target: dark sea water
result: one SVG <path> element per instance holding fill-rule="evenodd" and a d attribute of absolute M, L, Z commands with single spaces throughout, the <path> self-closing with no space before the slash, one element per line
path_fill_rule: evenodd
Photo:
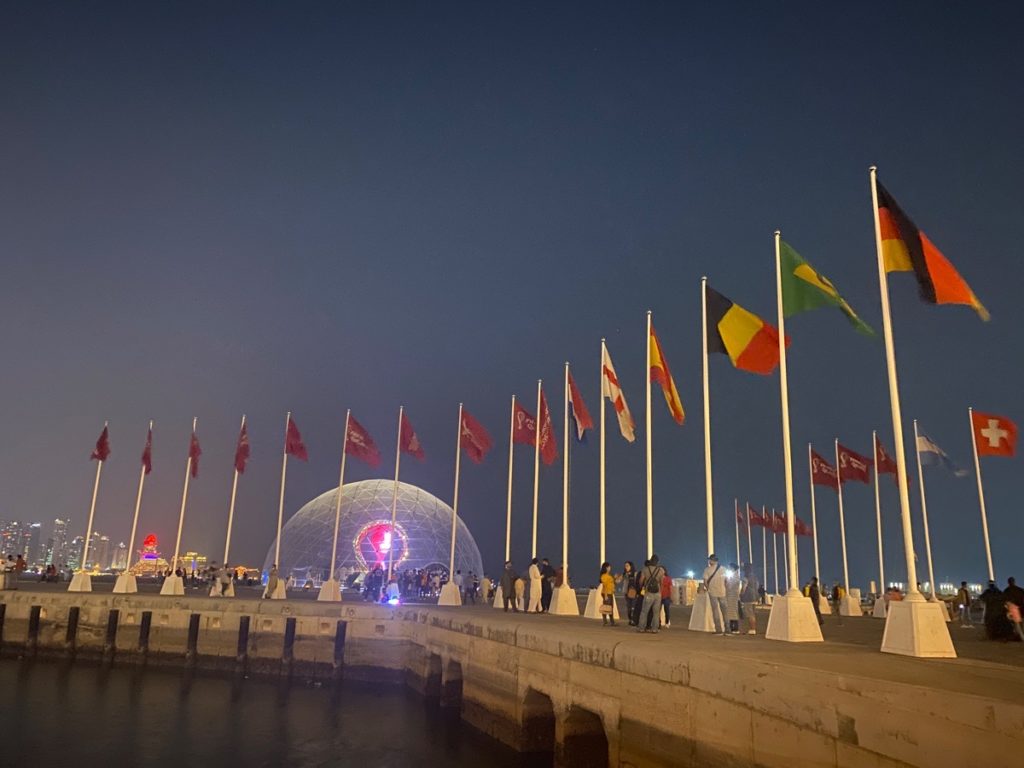
<path fill-rule="evenodd" d="M 521 764 L 514 752 L 460 724 L 457 714 L 442 711 L 406 690 L 349 682 L 337 688 L 208 677 L 153 669 L 125 668 L 104 669 L 90 665 L 8 660 L 0 661 L 0 744 L 11 764 L 79 767 L 106 766 L 206 766 L 442 766 L 502 768 Z"/>

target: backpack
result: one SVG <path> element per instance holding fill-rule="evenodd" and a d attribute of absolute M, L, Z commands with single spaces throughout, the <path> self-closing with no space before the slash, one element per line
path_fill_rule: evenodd
<path fill-rule="evenodd" d="M 647 576 L 644 587 L 646 594 L 660 594 L 661 586 L 661 577 L 664 569 L 660 566 L 653 566 Z"/>

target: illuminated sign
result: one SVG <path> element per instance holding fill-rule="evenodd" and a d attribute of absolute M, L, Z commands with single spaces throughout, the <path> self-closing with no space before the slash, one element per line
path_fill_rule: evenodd
<path fill-rule="evenodd" d="M 407 559 L 409 552 L 408 536 L 402 526 L 396 522 L 393 530 L 389 520 L 377 520 L 366 524 L 359 531 L 353 541 L 353 550 L 360 567 L 364 570 L 370 570 L 376 567 L 387 568 L 389 555 L 392 559 L 393 567 L 397 568 Z"/>

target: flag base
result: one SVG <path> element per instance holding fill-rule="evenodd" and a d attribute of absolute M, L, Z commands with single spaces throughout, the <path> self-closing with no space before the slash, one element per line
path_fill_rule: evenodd
<path fill-rule="evenodd" d="M 823 616 L 831 614 L 831 607 L 827 597 L 819 593 L 819 610 Z"/>
<path fill-rule="evenodd" d="M 790 642 L 822 642 L 823 638 L 813 604 L 810 599 L 804 596 L 797 589 L 792 589 L 786 595 L 778 596 L 772 605 L 765 634 L 766 639 Z"/>
<path fill-rule="evenodd" d="M 588 593 L 587 602 L 583 614 L 584 618 L 597 619 L 601 618 L 600 607 L 603 602 L 602 596 L 599 588 L 592 588 Z"/>
<path fill-rule="evenodd" d="M 492 607 L 498 609 L 504 609 L 504 601 L 503 590 L 499 582 L 495 590 L 494 599 L 492 603 Z"/>
<path fill-rule="evenodd" d="M 272 594 L 269 595 L 269 598 L 275 600 L 283 600 L 287 598 L 286 582 L 279 578 Z"/>
<path fill-rule="evenodd" d="M 342 598 L 340 586 L 339 582 L 333 578 L 322 582 L 316 601 L 341 602 Z"/>
<path fill-rule="evenodd" d="M 712 633 L 715 632 L 713 617 L 709 597 L 706 591 L 700 591 L 696 596 L 693 605 L 688 627 L 688 630 Z"/>
<path fill-rule="evenodd" d="M 891 601 L 888 607 L 888 611 L 881 649 L 882 652 L 925 658 L 956 658 L 957 654 L 953 646 L 948 629 L 940 613 L 940 607 L 923 599 L 919 594 L 915 594 L 902 601 Z"/>
<path fill-rule="evenodd" d="M 184 592 L 183 581 L 182 577 L 172 574 L 164 579 L 161 589 L 160 594 L 167 596 L 183 596 Z"/>
<path fill-rule="evenodd" d="M 136 577 L 129 573 L 120 573 L 116 580 L 112 592 L 115 594 L 134 594 L 138 592 Z"/>
<path fill-rule="evenodd" d="M 839 612 L 841 616 L 850 617 L 859 617 L 864 615 L 859 600 L 848 593 L 843 595 L 840 601 Z"/>
<path fill-rule="evenodd" d="M 231 579 L 228 584 L 227 589 L 223 593 L 223 597 L 235 597 L 234 579 Z"/>
<path fill-rule="evenodd" d="M 879 596 L 875 601 L 872 613 L 872 617 L 885 619 L 887 615 L 886 601 L 885 601 L 884 597 Z"/>
<path fill-rule="evenodd" d="M 568 584 L 564 584 L 554 589 L 550 612 L 556 615 L 580 616 L 577 597 L 575 591 Z"/>
<path fill-rule="evenodd" d="M 442 606 L 461 606 L 462 602 L 460 590 L 454 583 L 449 581 L 442 586 L 437 605 Z"/>
<path fill-rule="evenodd" d="M 76 572 L 73 576 L 67 591 L 70 592 L 92 592 L 91 582 L 91 578 L 89 574 L 82 572 Z"/>
<path fill-rule="evenodd" d="M 927 602 L 937 605 L 941 612 L 946 623 L 950 623 L 950 614 L 946 603 L 932 595 Z"/>

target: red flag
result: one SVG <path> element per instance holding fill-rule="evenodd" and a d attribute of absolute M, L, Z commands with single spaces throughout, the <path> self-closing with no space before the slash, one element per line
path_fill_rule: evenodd
<path fill-rule="evenodd" d="M 482 462 L 485 455 L 493 447 L 492 439 L 486 430 L 467 410 L 463 409 L 462 413 L 460 431 L 460 440 L 461 446 L 471 460 L 478 464 Z"/>
<path fill-rule="evenodd" d="M 811 457 L 812 482 L 816 485 L 821 485 L 832 488 L 834 490 L 838 490 L 838 477 L 835 468 L 825 459 L 812 449 Z"/>
<path fill-rule="evenodd" d="M 557 460 L 558 456 L 550 413 L 547 404 L 543 391 L 541 391 L 541 404 L 539 417 L 540 423 L 540 454 L 545 465 L 551 465 Z"/>
<path fill-rule="evenodd" d="M 875 436 L 875 449 L 876 471 L 879 474 L 889 474 L 898 475 L 898 468 L 896 460 L 888 454 L 880 440 Z"/>
<path fill-rule="evenodd" d="M 302 440 L 301 435 L 293 419 L 289 415 L 286 433 L 285 453 L 292 455 L 301 460 L 308 461 L 308 452 Z"/>
<path fill-rule="evenodd" d="M 862 482 L 866 484 L 870 483 L 870 475 L 873 462 L 868 458 L 850 450 L 839 444 L 838 448 L 840 481 L 844 482 L 852 480 Z"/>
<path fill-rule="evenodd" d="M 354 417 L 349 416 L 348 432 L 344 449 L 347 454 L 363 461 L 372 467 L 377 467 L 380 463 L 380 454 L 372 438 L 366 430 L 358 423 Z"/>
<path fill-rule="evenodd" d="M 788 529 L 785 515 L 778 514 L 773 511 L 771 527 L 772 531 L 777 534 L 782 533 L 782 534 L 787 533 Z"/>
<path fill-rule="evenodd" d="M 576 424 L 577 439 L 580 443 L 585 441 L 585 430 L 594 428 L 594 422 L 585 404 L 570 371 L 568 374 L 569 396 L 569 404 L 570 412 Z"/>
<path fill-rule="evenodd" d="M 737 508 L 735 512 L 737 522 L 742 523 L 746 523 L 746 518 L 743 512 L 742 512 Z"/>
<path fill-rule="evenodd" d="M 400 450 L 416 458 L 421 461 L 425 459 L 425 453 L 415 432 L 410 422 L 404 412 L 401 419 L 400 432 Z"/>
<path fill-rule="evenodd" d="M 248 459 L 250 458 L 250 444 L 247 430 L 247 426 L 243 421 L 238 438 L 234 460 L 234 464 L 236 471 L 240 474 L 244 473 Z"/>
<path fill-rule="evenodd" d="M 141 458 L 141 462 L 144 468 L 144 474 L 149 475 L 152 470 L 152 428 L 150 428 L 147 437 L 143 452 Z"/>
<path fill-rule="evenodd" d="M 813 536 L 813 529 L 804 521 L 797 516 L 794 517 L 794 527 L 796 535 L 801 536 Z"/>
<path fill-rule="evenodd" d="M 748 502 L 747 507 L 747 513 L 749 520 L 749 524 L 752 526 L 758 526 L 765 527 L 765 520 Z"/>
<path fill-rule="evenodd" d="M 106 460 L 111 452 L 110 448 L 108 428 L 106 424 L 96 442 L 95 447 L 90 456 L 90 460 L 97 460 L 101 462 Z"/>
<path fill-rule="evenodd" d="M 190 440 L 190 444 L 188 457 L 191 461 L 190 466 L 190 473 L 193 478 L 197 477 L 199 469 L 199 458 L 202 452 L 196 432 L 193 430 Z"/>
<path fill-rule="evenodd" d="M 1008 418 L 991 414 L 972 411 L 971 417 L 977 453 L 980 456 L 1014 456 L 1017 437 L 1017 426 Z"/>
<path fill-rule="evenodd" d="M 531 414 L 517 401 L 513 415 L 513 443 L 533 445 L 536 439 L 536 421 L 533 415 Z"/>

